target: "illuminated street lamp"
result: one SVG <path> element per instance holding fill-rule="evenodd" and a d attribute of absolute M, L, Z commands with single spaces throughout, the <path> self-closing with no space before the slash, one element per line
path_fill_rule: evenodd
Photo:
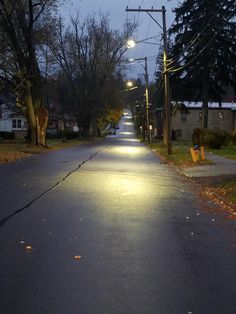
<path fill-rule="evenodd" d="M 131 81 L 127 81 L 126 83 L 127 87 L 133 87 L 133 82 Z"/>
<path fill-rule="evenodd" d="M 126 45 L 127 48 L 132 48 L 136 46 L 136 41 L 135 43 L 134 39 L 128 39 Z"/>
<path fill-rule="evenodd" d="M 146 114 L 146 120 L 147 138 L 149 143 L 151 140 L 151 133 L 149 125 L 149 98 L 148 81 L 148 76 L 147 61 L 147 57 L 143 57 L 145 58 L 129 59 L 130 62 L 137 61 L 145 61 L 145 63 L 144 67 L 145 73 L 144 78 L 145 76 L 145 96 Z"/>
<path fill-rule="evenodd" d="M 139 86 L 134 86 L 133 81 L 130 81 L 130 80 L 126 82 L 126 87 L 128 88 L 123 91 L 126 92 L 139 88 L 137 87 Z"/>

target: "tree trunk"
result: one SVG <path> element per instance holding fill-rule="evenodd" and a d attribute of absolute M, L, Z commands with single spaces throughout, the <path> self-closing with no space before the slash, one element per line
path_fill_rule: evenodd
<path fill-rule="evenodd" d="M 29 84 L 28 85 L 26 89 L 25 101 L 26 109 L 26 115 L 28 123 L 28 126 L 30 130 L 30 138 L 29 140 L 31 145 L 36 145 L 38 144 L 37 131 L 37 125 L 35 113 L 34 109 L 33 104 L 32 98 L 31 91 Z"/>
<path fill-rule="evenodd" d="M 98 137 L 98 132 L 99 134 L 98 129 L 98 125 L 97 121 L 96 116 L 93 116 L 92 119 L 92 133 L 93 137 Z"/>
<path fill-rule="evenodd" d="M 36 107 L 39 109 L 35 109 L 32 97 L 31 88 L 29 83 L 26 89 L 25 101 L 26 107 L 26 115 L 30 131 L 31 136 L 30 141 L 30 145 L 41 145 L 46 147 L 46 132 L 48 120 L 48 114 L 47 110 L 43 107 Z"/>
<path fill-rule="evenodd" d="M 46 140 L 46 134 L 48 119 L 48 112 L 44 107 L 40 107 L 37 111 L 36 113 L 37 131 L 37 138 L 38 144 L 43 145 L 41 146 L 47 147 Z"/>

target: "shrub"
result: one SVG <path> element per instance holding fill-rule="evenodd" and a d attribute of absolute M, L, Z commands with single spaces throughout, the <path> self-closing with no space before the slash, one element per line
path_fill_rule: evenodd
<path fill-rule="evenodd" d="M 0 131 L 0 137 L 4 139 L 14 139 L 15 134 L 13 133 L 15 132 Z"/>
<path fill-rule="evenodd" d="M 235 128 L 231 135 L 231 139 L 233 144 L 236 145 L 236 130 Z"/>
<path fill-rule="evenodd" d="M 210 148 L 216 149 L 220 149 L 223 145 L 225 145 L 229 143 L 230 137 L 229 133 L 224 130 L 216 129 L 208 130 L 210 129 L 203 129 L 197 128 L 199 129 L 194 129 L 192 137 L 193 139 L 193 145 L 206 146 Z"/>
<path fill-rule="evenodd" d="M 208 130 L 210 131 L 206 139 L 205 137 L 205 141 L 209 147 L 215 149 L 219 149 L 228 142 L 229 134 L 224 130 L 214 129 L 216 130 Z"/>
<path fill-rule="evenodd" d="M 70 131 L 66 131 L 65 134 L 66 139 L 75 139 L 79 137 L 79 133 L 78 132 Z"/>
<path fill-rule="evenodd" d="M 57 138 L 61 139 L 59 138 L 65 138 L 65 131 L 58 131 L 57 134 Z"/>

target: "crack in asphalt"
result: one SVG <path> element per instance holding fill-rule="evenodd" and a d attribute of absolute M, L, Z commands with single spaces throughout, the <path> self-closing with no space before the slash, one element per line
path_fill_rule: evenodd
<path fill-rule="evenodd" d="M 0 228 L 4 226 L 7 222 L 15 216 L 28 208 L 38 200 L 51 191 L 59 185 L 63 183 L 70 175 L 77 171 L 86 163 L 92 159 L 99 153 L 104 149 L 106 148 L 106 146 L 101 148 L 93 154 L 87 159 L 83 161 L 74 169 L 66 174 L 62 179 L 57 182 L 52 186 L 48 189 L 37 196 L 32 200 L 24 206 L 19 209 L 18 209 L 11 214 L 7 216 L 0 220 Z"/>

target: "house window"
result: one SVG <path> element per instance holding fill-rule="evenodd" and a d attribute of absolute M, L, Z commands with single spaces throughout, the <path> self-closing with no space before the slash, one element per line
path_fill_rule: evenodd
<path fill-rule="evenodd" d="M 14 128 L 15 129 L 17 125 L 17 121 L 18 120 L 14 119 L 12 121 L 12 128 Z"/>
<path fill-rule="evenodd" d="M 176 129 L 176 138 L 182 138 L 182 129 Z"/>
<path fill-rule="evenodd" d="M 224 113 L 223 112 L 219 112 L 219 119 L 223 119 L 224 117 Z"/>
<path fill-rule="evenodd" d="M 187 122 L 187 113 L 185 112 L 181 112 L 181 122 Z"/>
<path fill-rule="evenodd" d="M 22 123 L 21 119 L 13 119 L 12 122 L 12 128 L 15 129 L 21 129 L 22 127 Z"/>

